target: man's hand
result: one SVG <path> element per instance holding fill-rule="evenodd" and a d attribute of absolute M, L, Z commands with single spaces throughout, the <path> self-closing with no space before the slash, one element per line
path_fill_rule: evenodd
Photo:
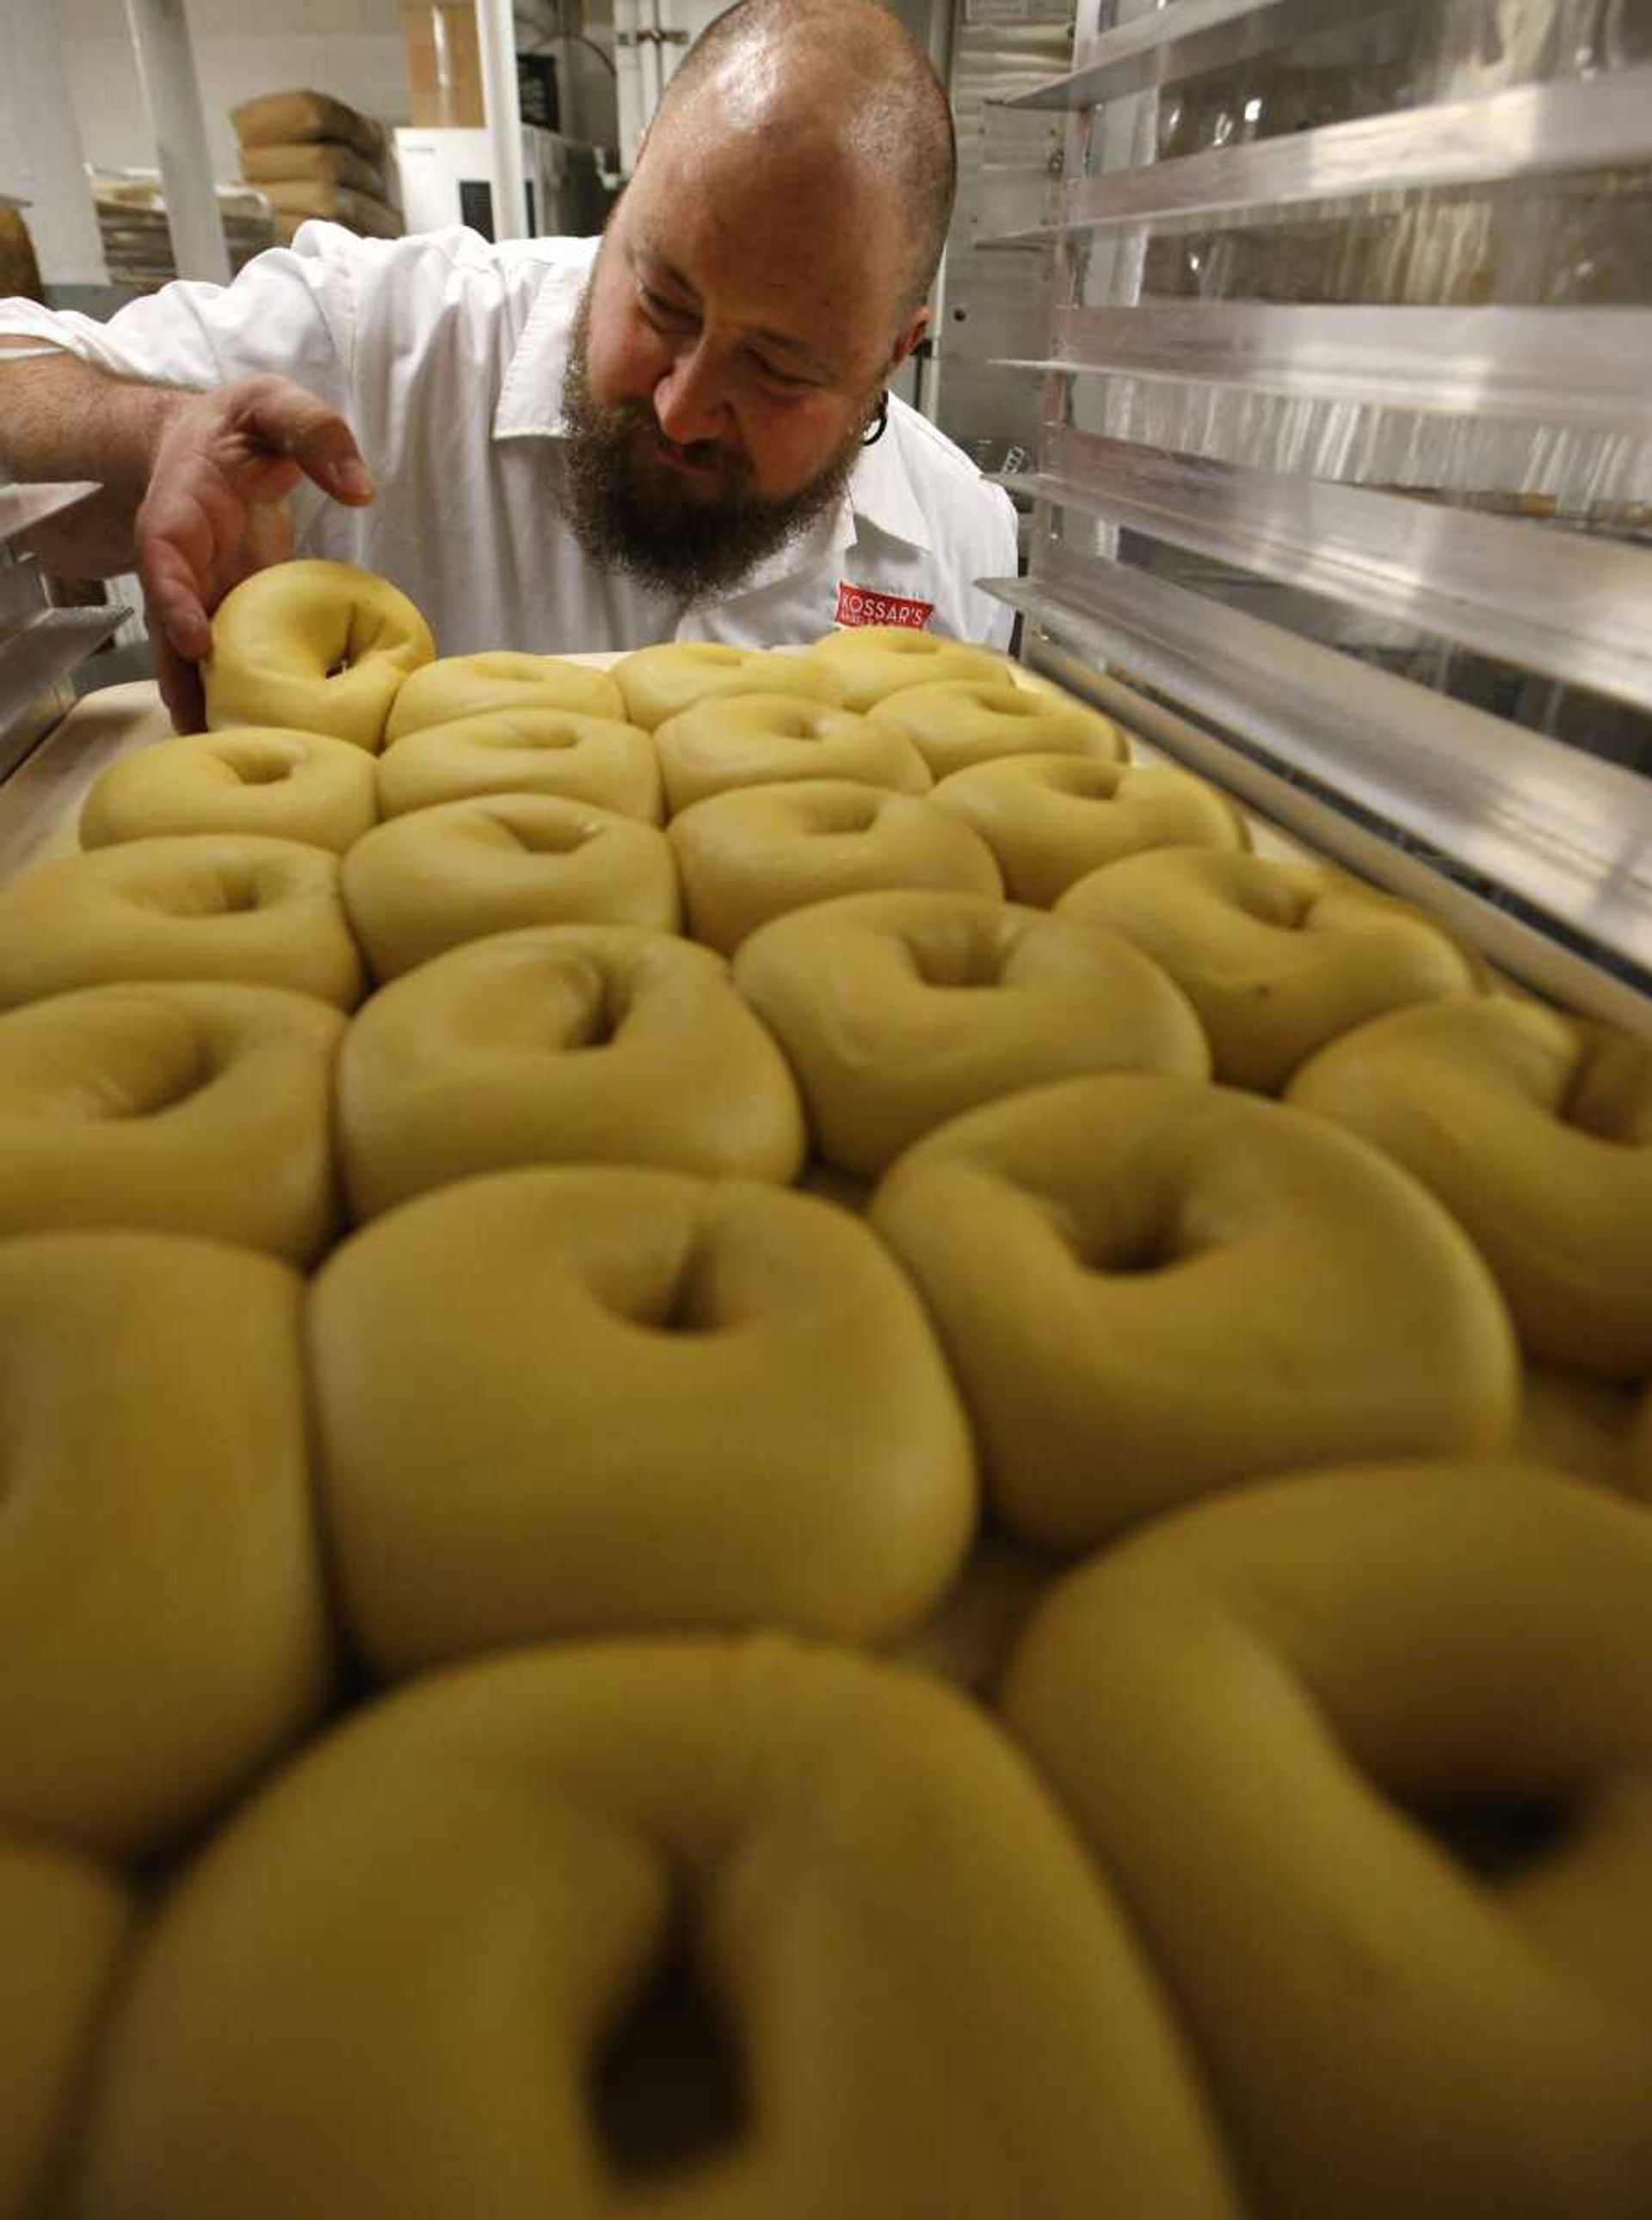
<path fill-rule="evenodd" d="M 145 595 L 160 689 L 179 733 L 202 730 L 205 709 L 197 666 L 210 647 L 210 614 L 243 577 L 289 555 L 293 539 L 286 498 L 303 476 L 348 506 L 364 506 L 373 499 L 373 485 L 347 423 L 318 398 L 288 380 L 263 375 L 190 398 L 171 412 L 156 440 L 146 491 L 135 519 L 136 561 Z"/>

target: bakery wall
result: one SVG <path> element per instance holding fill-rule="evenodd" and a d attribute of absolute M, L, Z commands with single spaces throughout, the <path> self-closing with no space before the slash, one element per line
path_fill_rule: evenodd
<path fill-rule="evenodd" d="M 284 0 L 277 11 L 265 0 L 193 0 L 189 15 L 215 175 L 225 179 L 239 177 L 238 153 L 228 113 L 234 104 L 263 92 L 305 86 L 331 93 L 391 126 L 412 121 L 399 0 Z M 153 167 L 156 159 L 122 0 L 58 0 L 55 10 L 84 159 L 101 167 Z M 612 135 L 610 81 L 589 48 L 560 46 L 576 118 L 599 110 Z M 927 44 L 932 17 L 952 8 L 955 0 L 885 0 L 920 42 Z M 529 47 L 546 34 L 555 9 L 524 0 L 518 37 Z M 696 35 L 727 0 L 688 0 L 677 11 L 686 28 Z M 598 45 L 612 43 L 608 0 L 588 0 L 583 20 Z"/>
<path fill-rule="evenodd" d="M 258 94 L 303 86 L 330 93 L 388 124 L 408 122 L 410 110 L 397 0 L 284 0 L 277 10 L 263 0 L 198 0 L 188 9 L 215 175 L 223 179 L 239 176 L 239 158 L 228 111 L 236 103 Z M 153 166 L 155 156 L 122 0 L 57 0 L 72 95 L 87 160 L 103 167 Z"/>
<path fill-rule="evenodd" d="M 32 0 L 0 0 L 0 190 L 27 201 L 29 233 L 42 277 L 47 284 L 84 284 L 103 283 L 107 274 L 91 203 L 81 180 L 82 155 L 69 80 L 67 54 L 53 14 Z"/>

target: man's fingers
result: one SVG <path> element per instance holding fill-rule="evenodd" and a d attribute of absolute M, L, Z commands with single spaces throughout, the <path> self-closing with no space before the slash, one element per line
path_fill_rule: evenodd
<path fill-rule="evenodd" d="M 256 504 L 281 503 L 302 481 L 304 474 L 299 464 L 286 455 L 270 458 L 258 464 L 248 490 L 249 498 Z"/>
<path fill-rule="evenodd" d="M 237 567 L 242 576 L 289 558 L 293 552 L 293 533 L 290 513 L 284 502 L 257 505 L 249 514 Z"/>
<path fill-rule="evenodd" d="M 236 580 L 291 552 L 291 530 L 284 497 L 302 471 L 334 497 L 358 505 L 372 499 L 372 484 L 349 427 L 323 401 L 287 380 L 271 376 L 254 378 L 200 397 L 178 414 L 158 443 L 150 483 L 136 525 L 138 568 L 145 590 L 160 689 L 180 733 L 202 729 L 204 707 L 197 665 L 210 650 L 210 610 Z"/>
<path fill-rule="evenodd" d="M 205 730 L 203 689 L 196 662 L 181 658 L 172 647 L 167 632 L 151 624 L 151 633 L 159 688 L 178 733 L 191 733 Z"/>
<path fill-rule="evenodd" d="M 374 496 L 373 483 L 347 422 L 317 397 L 285 380 L 260 380 L 246 397 L 243 417 L 249 429 L 269 447 L 290 457 L 324 490 L 351 505 L 366 505 Z"/>
<path fill-rule="evenodd" d="M 157 637 L 157 652 L 163 639 L 179 657 L 193 664 L 205 656 L 210 645 L 210 627 L 199 581 L 193 566 L 178 547 L 166 540 L 151 539 L 141 552 L 140 566 L 152 632 Z"/>

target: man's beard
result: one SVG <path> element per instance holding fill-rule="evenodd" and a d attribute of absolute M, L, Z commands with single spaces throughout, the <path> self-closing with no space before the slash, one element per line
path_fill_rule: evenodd
<path fill-rule="evenodd" d="M 591 392 L 587 368 L 592 278 L 575 317 L 564 391 L 564 489 L 569 521 L 583 550 L 593 560 L 687 601 L 726 590 L 838 502 L 852 471 L 876 397 L 823 470 L 795 493 L 771 500 L 751 491 L 750 465 L 716 441 L 695 442 L 682 451 L 690 462 L 716 465 L 722 489 L 712 497 L 697 496 L 662 458 L 660 428 L 651 405 L 633 399 L 604 405 Z"/>

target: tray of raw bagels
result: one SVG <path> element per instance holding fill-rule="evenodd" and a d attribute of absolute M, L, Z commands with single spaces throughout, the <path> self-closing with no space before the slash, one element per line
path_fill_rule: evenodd
<path fill-rule="evenodd" d="M 1636 2216 L 1652 2201 L 1652 1048 L 1534 999 L 1425 912 L 1258 834 L 1234 802 L 1046 681 L 980 647 L 872 627 L 774 652 L 679 641 L 613 663 L 501 652 L 445 658 L 402 595 L 351 566 L 296 560 L 247 579 L 215 617 L 204 731 L 122 754 L 85 797 L 78 845 L 0 889 L 0 2211 L 95 2220 L 435 2220 L 651 2212 L 810 2220 Z"/>

